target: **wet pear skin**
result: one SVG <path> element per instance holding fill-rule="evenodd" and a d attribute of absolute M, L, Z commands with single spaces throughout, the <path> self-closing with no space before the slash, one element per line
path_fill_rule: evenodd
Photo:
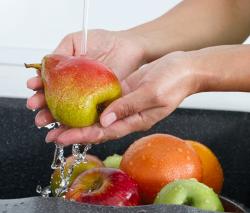
<path fill-rule="evenodd" d="M 119 82 L 114 73 L 107 67 L 99 62 L 80 56 L 47 55 L 43 58 L 41 70 L 42 79 L 44 84 L 45 97 L 49 109 L 55 119 L 66 126 L 73 127 L 84 127 L 89 126 L 97 122 L 100 114 L 100 111 L 110 103 L 121 96 L 121 87 Z"/>

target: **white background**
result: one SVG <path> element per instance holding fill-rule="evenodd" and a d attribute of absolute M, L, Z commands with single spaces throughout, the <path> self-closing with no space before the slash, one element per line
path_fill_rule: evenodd
<path fill-rule="evenodd" d="M 23 68 L 23 62 L 36 62 L 41 60 L 42 56 L 52 51 L 64 35 L 81 29 L 82 21 L 82 10 L 83 0 L 0 0 L 0 96 L 9 97 L 27 97 L 33 94 L 26 87 L 26 80 L 34 74 L 32 71 L 28 71 Z M 102 28 L 114 30 L 125 29 L 158 17 L 181 1 L 177 0 L 90 0 L 90 7 L 89 28 Z M 246 111 L 250 111 L 250 94 L 244 93 L 207 93 L 195 95 L 186 99 L 182 105 L 184 107 L 236 110 Z"/>

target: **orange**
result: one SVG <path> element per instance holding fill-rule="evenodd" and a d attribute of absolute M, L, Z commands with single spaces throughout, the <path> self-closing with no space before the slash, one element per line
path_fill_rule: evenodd
<path fill-rule="evenodd" d="M 200 157 L 202 164 L 203 175 L 202 176 L 202 182 L 208 186 L 212 188 L 213 188 L 216 193 L 220 193 L 223 185 L 224 178 L 223 171 L 221 165 L 219 161 L 213 152 L 206 146 L 198 142 L 194 141 L 187 141 L 187 143 L 191 145 Z"/>
<path fill-rule="evenodd" d="M 139 187 L 141 196 L 145 204 L 152 203 L 157 193 L 168 183 L 177 179 L 182 179 L 195 178 L 200 181 L 202 177 L 202 171 L 201 162 L 199 157 L 190 145 L 189 145 L 183 140 L 173 136 L 164 134 L 154 134 L 140 139 L 134 142 L 127 150 L 124 154 L 121 163 L 120 168 L 137 182 Z"/>

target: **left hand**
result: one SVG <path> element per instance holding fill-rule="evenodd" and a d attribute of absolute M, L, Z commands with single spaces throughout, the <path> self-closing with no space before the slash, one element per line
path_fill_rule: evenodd
<path fill-rule="evenodd" d="M 136 35 L 129 31 L 112 31 L 102 30 L 98 30 L 90 30 L 88 34 L 88 51 L 86 56 L 95 60 L 99 61 L 107 66 L 112 70 L 113 70 L 117 77 L 121 80 L 127 77 L 131 73 L 137 69 L 148 60 L 145 58 L 144 47 L 139 36 Z M 27 99 L 27 108 L 34 110 L 39 110 L 35 118 L 35 123 L 38 127 L 42 127 L 47 125 L 55 121 L 47 106 L 45 98 L 43 84 L 40 71 L 37 72 L 38 76 L 32 78 L 27 81 L 27 87 L 37 92 L 31 97 Z M 76 32 L 68 35 L 64 38 L 54 52 L 56 54 L 71 56 L 79 56 L 81 52 L 81 46 L 82 32 Z"/>
<path fill-rule="evenodd" d="M 98 143 L 119 138 L 134 132 L 147 130 L 159 121 L 166 117 L 177 108 L 182 101 L 188 96 L 199 91 L 199 84 L 191 66 L 190 54 L 182 52 L 176 52 L 165 56 L 143 67 L 132 74 L 122 82 L 123 96 L 110 104 L 100 116 L 100 123 L 89 127 L 68 129 L 63 127 L 50 131 L 45 139 L 48 141 L 54 141 L 58 143 L 66 145 L 78 143 L 86 144 L 89 143 Z"/>

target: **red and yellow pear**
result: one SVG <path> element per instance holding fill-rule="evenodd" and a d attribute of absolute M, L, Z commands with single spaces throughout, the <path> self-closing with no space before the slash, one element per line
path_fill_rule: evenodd
<path fill-rule="evenodd" d="M 48 107 L 54 118 L 61 123 L 67 126 L 74 127 L 84 127 L 89 126 L 97 122 L 101 111 L 111 102 L 121 96 L 121 88 L 118 80 L 114 73 L 107 67 L 101 63 L 82 56 L 65 56 L 52 54 L 44 57 L 41 64 L 24 64 L 28 68 L 35 68 L 40 70 L 44 87 L 45 96 Z"/>

